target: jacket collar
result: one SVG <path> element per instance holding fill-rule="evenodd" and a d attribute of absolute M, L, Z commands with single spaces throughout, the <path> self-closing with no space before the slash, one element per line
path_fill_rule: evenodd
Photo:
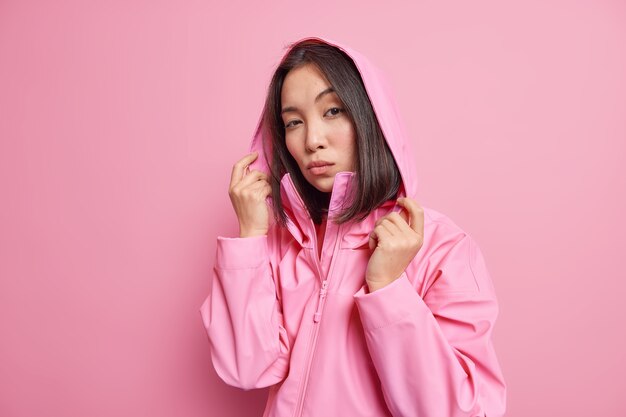
<path fill-rule="evenodd" d="M 303 201 L 294 184 L 289 173 L 285 173 L 282 178 L 280 183 L 282 203 L 287 216 L 288 229 L 297 241 L 304 247 L 314 247 L 313 238 L 316 233 L 315 227 Z M 373 211 L 362 221 L 350 221 L 342 225 L 337 225 L 331 222 L 327 222 L 327 230 L 325 235 L 331 232 L 337 233 L 340 240 L 340 246 L 344 248 L 356 248 L 368 245 L 369 236 L 377 219 L 392 211 L 398 211 L 402 208 L 394 201 L 387 201 Z M 348 171 L 344 171 L 336 173 L 331 192 L 329 207 L 329 217 L 338 214 L 349 202 L 348 197 L 351 187 L 355 186 L 354 180 L 356 173 Z M 401 186 L 400 196 L 404 195 L 404 191 Z"/>

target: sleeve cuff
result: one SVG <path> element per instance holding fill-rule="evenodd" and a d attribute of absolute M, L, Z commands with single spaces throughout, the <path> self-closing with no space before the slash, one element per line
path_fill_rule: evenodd
<path fill-rule="evenodd" d="M 268 235 L 260 235 L 242 238 L 243 237 L 234 237 L 236 238 L 217 236 L 216 258 L 215 267 L 222 269 L 243 269 L 259 267 L 262 263 L 267 262 L 269 253 L 268 246 Z"/>
<path fill-rule="evenodd" d="M 365 329 L 374 329 L 383 327 L 395 323 L 412 314 L 415 314 L 421 307 L 428 308 L 423 301 L 409 280 L 405 271 L 401 276 L 386 286 L 370 293 L 366 293 L 366 284 L 355 293 L 353 297 L 357 306 L 362 324 Z"/>

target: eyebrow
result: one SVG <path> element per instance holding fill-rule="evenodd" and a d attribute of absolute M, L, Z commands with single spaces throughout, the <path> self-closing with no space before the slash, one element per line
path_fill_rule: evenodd
<path fill-rule="evenodd" d="M 336 91 L 334 89 L 333 87 L 328 87 L 317 95 L 314 101 L 316 103 L 325 95 Z M 298 111 L 297 107 L 293 106 L 289 106 L 284 108 L 281 110 L 281 115 L 287 112 Z"/>

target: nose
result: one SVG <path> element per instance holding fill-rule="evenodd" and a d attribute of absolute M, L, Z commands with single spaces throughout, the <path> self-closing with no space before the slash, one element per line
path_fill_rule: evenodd
<path fill-rule="evenodd" d="M 319 126 L 309 125 L 305 142 L 305 147 L 308 152 L 314 152 L 318 149 L 323 149 L 327 147 L 327 143 L 325 135 L 324 129 Z"/>

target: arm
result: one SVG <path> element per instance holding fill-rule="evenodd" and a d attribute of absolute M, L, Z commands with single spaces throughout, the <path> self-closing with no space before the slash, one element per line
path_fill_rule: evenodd
<path fill-rule="evenodd" d="M 269 235 L 241 238 L 218 237 L 215 264 L 212 276 L 212 286 L 209 294 L 200 308 L 202 319 L 210 342 L 212 362 L 217 373 L 223 381 L 230 385 L 245 389 L 260 388 L 272 385 L 284 379 L 288 370 L 290 348 L 286 330 L 283 326 L 283 317 L 280 303 L 277 297 L 275 278 L 276 273 L 270 260 L 272 233 L 276 229 L 270 229 Z"/>
<path fill-rule="evenodd" d="M 498 305 L 493 285 L 480 250 L 468 235 L 464 235 L 443 258 L 436 273 L 440 274 L 422 298 L 415 289 L 406 270 L 400 277 L 385 287 L 370 293 L 363 287 L 354 295 L 364 329 L 368 350 L 381 381 L 384 397 L 393 416 L 450 417 L 496 417 L 504 415 L 506 403 L 506 387 L 491 339 L 492 332 L 498 313 Z"/>

